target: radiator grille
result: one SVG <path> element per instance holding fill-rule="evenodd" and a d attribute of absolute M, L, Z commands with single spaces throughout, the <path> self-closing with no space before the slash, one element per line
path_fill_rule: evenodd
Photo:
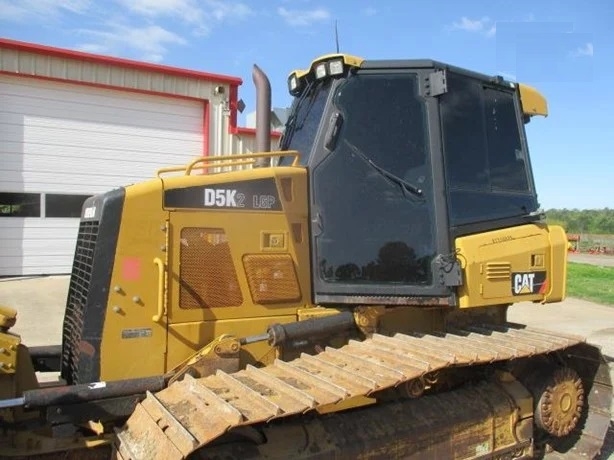
<path fill-rule="evenodd" d="M 242 295 L 228 242 L 225 233 L 222 229 L 200 228 L 184 228 L 181 232 L 180 271 L 180 308 L 188 309 L 201 308 L 210 308 L 241 305 L 243 301 Z"/>
<path fill-rule="evenodd" d="M 99 226 L 98 221 L 82 221 L 80 224 L 68 293 L 63 329 L 62 368 L 62 377 L 70 384 L 80 383 L 78 379 L 79 357 L 79 346 L 83 329 L 84 313 L 91 281 L 95 247 L 98 234 Z"/>

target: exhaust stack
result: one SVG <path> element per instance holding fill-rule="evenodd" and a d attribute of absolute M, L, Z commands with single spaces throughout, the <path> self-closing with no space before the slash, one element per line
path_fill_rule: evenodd
<path fill-rule="evenodd" d="M 270 82 L 267 76 L 258 66 L 254 64 L 252 75 L 256 90 L 257 97 L 256 106 L 256 135 L 255 146 L 257 152 L 269 152 L 271 149 L 271 130 L 270 126 L 271 120 L 271 89 Z M 270 166 L 270 159 L 263 158 L 256 160 L 255 167 L 259 167 Z"/>

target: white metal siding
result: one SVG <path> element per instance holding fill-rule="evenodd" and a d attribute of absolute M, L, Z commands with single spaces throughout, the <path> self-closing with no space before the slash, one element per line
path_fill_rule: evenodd
<path fill-rule="evenodd" d="M 51 54 L 13 49 L 6 47 L 0 42 L 0 70 L 6 72 L 72 81 L 98 85 L 107 85 L 117 87 L 184 96 L 194 97 L 200 99 L 211 99 L 214 94 L 214 88 L 221 85 L 225 87 L 225 95 L 229 92 L 229 83 L 235 81 L 237 85 L 241 79 L 219 75 L 224 81 L 218 83 L 212 74 L 206 78 L 196 72 L 189 72 L 189 75 L 184 72 L 164 72 L 160 69 L 135 68 L 134 64 L 129 66 L 104 62 L 102 56 L 90 55 L 86 58 L 61 56 L 56 53 Z"/>
<path fill-rule="evenodd" d="M 11 217 L 12 218 L 0 218 L 0 244 L 2 248 L 0 252 L 0 275 L 25 275 L 70 273 L 78 228 L 78 219 L 64 218 L 47 219 Z"/>
<path fill-rule="evenodd" d="M 97 88 L 81 85 L 43 81 L 38 79 L 0 76 L 0 192 L 16 192 L 93 194 L 152 177 L 157 168 L 173 164 L 182 164 L 203 154 L 203 102 Z M 70 269 L 79 219 L 2 217 L 0 223 L 0 275 L 15 275 L 67 273 Z"/>

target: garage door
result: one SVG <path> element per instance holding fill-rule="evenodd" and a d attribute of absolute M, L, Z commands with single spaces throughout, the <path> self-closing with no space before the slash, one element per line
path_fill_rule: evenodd
<path fill-rule="evenodd" d="M 0 76 L 0 248 L 0 276 L 70 273 L 77 232 L 79 209 L 85 197 L 153 177 L 157 168 L 172 164 L 182 164 L 203 153 L 204 102 L 25 78 Z"/>

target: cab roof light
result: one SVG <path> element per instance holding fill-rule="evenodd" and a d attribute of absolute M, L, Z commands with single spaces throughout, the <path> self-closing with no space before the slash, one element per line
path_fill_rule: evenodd
<path fill-rule="evenodd" d="M 317 79 L 321 79 L 326 77 L 328 72 L 327 71 L 327 67 L 326 62 L 320 62 L 322 63 L 318 63 L 315 67 L 315 78 Z"/>
<path fill-rule="evenodd" d="M 299 86 L 299 82 L 298 78 L 295 73 L 289 76 L 288 83 L 289 92 L 292 94 L 298 92 Z"/>
<path fill-rule="evenodd" d="M 293 70 L 289 75 L 287 80 L 288 90 L 292 96 L 296 96 L 300 95 L 305 88 L 309 72 L 305 70 Z"/>
<path fill-rule="evenodd" d="M 313 69 L 318 63 L 323 62 L 329 62 L 335 60 L 341 60 L 345 66 L 354 67 L 359 67 L 362 65 L 363 59 L 358 57 L 346 54 L 336 53 L 332 54 L 323 55 L 312 61 L 310 68 Z"/>
<path fill-rule="evenodd" d="M 328 64 L 329 70 L 329 74 L 332 76 L 339 75 L 343 74 L 344 70 L 344 64 L 343 59 L 334 59 L 336 60 L 331 60 Z"/>

